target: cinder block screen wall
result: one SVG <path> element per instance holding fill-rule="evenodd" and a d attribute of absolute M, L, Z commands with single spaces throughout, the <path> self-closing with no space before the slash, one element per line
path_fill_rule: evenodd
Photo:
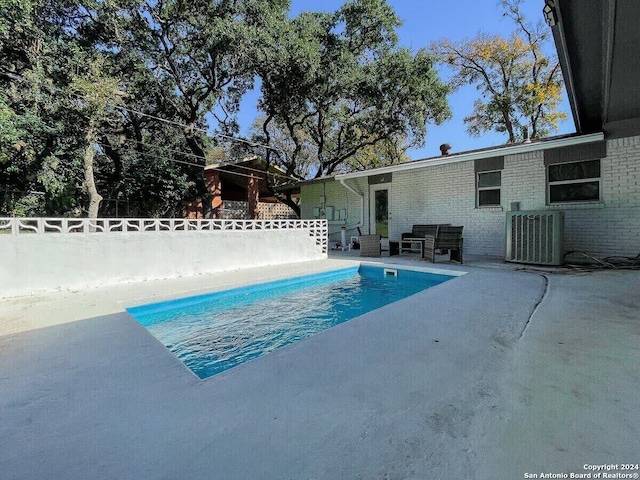
<path fill-rule="evenodd" d="M 103 285 L 129 281 L 166 278 L 220 272 L 260 266 L 299 262 L 326 258 L 326 226 L 324 226 L 324 245 L 320 236 L 310 236 L 310 228 L 287 228 L 268 230 L 189 231 L 116 232 L 110 233 L 27 233 L 16 235 L 0 234 L 0 297 L 20 296 L 42 291 Z"/>

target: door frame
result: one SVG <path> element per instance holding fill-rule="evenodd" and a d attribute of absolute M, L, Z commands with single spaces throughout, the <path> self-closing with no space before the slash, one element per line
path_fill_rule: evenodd
<path fill-rule="evenodd" d="M 388 190 L 388 229 L 391 230 L 392 214 L 392 209 L 391 182 L 375 184 L 369 185 L 369 231 L 371 234 L 375 234 L 375 191 Z M 388 246 L 389 237 L 382 237 L 383 246 L 389 247 Z"/>

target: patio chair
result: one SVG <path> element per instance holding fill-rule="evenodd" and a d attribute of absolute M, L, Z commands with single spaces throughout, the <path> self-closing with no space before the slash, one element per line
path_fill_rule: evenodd
<path fill-rule="evenodd" d="M 373 235 L 360 235 L 360 256 L 375 257 L 381 257 L 381 237 L 378 233 Z"/>
<path fill-rule="evenodd" d="M 417 224 L 412 226 L 412 232 L 401 233 L 401 239 L 399 243 L 399 255 L 401 255 L 407 251 L 419 251 L 421 258 L 423 257 L 424 245 L 424 240 L 426 235 L 432 235 L 436 237 L 439 225 L 434 224 L 430 225 L 419 225 Z"/>
<path fill-rule="evenodd" d="M 424 246 L 424 259 L 428 260 L 435 264 L 436 250 L 449 251 L 449 257 L 450 261 L 455 261 L 463 264 L 463 240 L 462 236 L 463 226 L 440 226 L 436 235 L 426 235 Z"/>
<path fill-rule="evenodd" d="M 352 248 L 355 249 L 360 249 L 360 236 L 362 236 L 362 233 L 360 227 L 356 227 L 357 231 L 357 235 L 354 235 L 350 237 L 350 243 Z"/>

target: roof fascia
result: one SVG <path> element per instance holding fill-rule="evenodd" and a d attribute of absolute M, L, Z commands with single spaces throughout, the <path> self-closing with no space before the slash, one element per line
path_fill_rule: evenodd
<path fill-rule="evenodd" d="M 567 46 L 567 41 L 563 23 L 561 9 L 560 5 L 556 5 L 555 9 L 557 17 L 557 24 L 551 28 L 563 76 L 564 82 L 577 133 L 582 133 L 582 126 L 578 110 L 577 94 L 575 88 L 573 72 Z"/>
<path fill-rule="evenodd" d="M 402 171 L 454 163 L 494 157 L 527 153 L 535 151 L 540 151 L 548 149 L 581 144 L 604 140 L 604 133 L 591 134 L 541 142 L 505 146 L 478 152 L 463 153 L 410 162 L 367 170 L 335 175 L 336 180 L 344 180 L 385 173 L 398 172 Z"/>

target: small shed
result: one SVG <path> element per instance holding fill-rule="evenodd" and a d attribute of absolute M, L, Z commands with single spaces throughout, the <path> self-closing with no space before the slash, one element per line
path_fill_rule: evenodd
<path fill-rule="evenodd" d="M 292 209 L 278 200 L 269 189 L 266 180 L 267 175 L 272 176 L 272 184 L 286 183 L 287 177 L 282 169 L 274 165 L 269 165 L 267 170 L 265 159 L 255 156 L 236 162 L 222 162 L 205 166 L 203 176 L 211 201 L 211 205 L 203 205 L 202 199 L 183 202 L 183 215 L 188 218 L 236 218 L 240 219 L 277 218 L 297 218 Z M 294 198 L 299 198 L 299 187 L 295 187 Z"/>

